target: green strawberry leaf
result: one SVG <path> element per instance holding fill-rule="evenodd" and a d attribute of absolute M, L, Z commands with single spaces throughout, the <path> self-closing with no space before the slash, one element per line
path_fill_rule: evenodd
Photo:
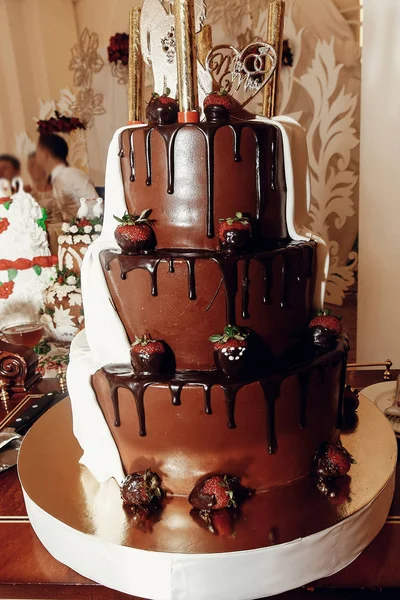
<path fill-rule="evenodd" d="M 216 334 L 209 337 L 209 340 L 214 343 L 220 342 L 222 340 L 223 336 L 219 334 Z"/>
<path fill-rule="evenodd" d="M 39 265 L 35 265 L 32 267 L 35 273 L 36 273 L 39 277 L 42 271 L 42 267 L 39 266 Z"/>
<path fill-rule="evenodd" d="M 233 326 L 229 325 L 224 328 L 224 334 L 227 336 L 232 337 L 234 334 Z"/>
<path fill-rule="evenodd" d="M 8 201 L 3 204 L 3 205 L 6 210 L 9 210 L 10 207 L 12 202 L 10 201 Z"/>
<path fill-rule="evenodd" d="M 243 216 L 241 212 L 236 212 L 235 214 L 237 219 L 240 219 L 238 220 L 242 219 Z"/>
<path fill-rule="evenodd" d="M 113 215 L 114 219 L 116 219 L 118 222 L 122 223 L 124 222 L 123 219 L 120 218 L 115 215 Z"/>
<path fill-rule="evenodd" d="M 9 281 L 13 281 L 16 277 L 18 273 L 19 272 L 15 269 L 9 269 L 8 272 L 8 279 Z"/>

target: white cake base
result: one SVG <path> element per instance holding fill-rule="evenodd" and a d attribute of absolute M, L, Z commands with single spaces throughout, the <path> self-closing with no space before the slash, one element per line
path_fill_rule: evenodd
<path fill-rule="evenodd" d="M 360 467 L 352 478 L 352 503 L 338 510 L 336 523 L 311 535 L 295 538 L 291 541 L 253 550 L 199 554 L 192 546 L 189 553 L 163 550 L 163 543 L 151 551 L 134 547 L 132 540 L 136 534 L 132 527 L 131 515 L 122 510 L 118 487 L 113 479 L 100 485 L 85 467 L 78 464 L 81 451 L 72 433 L 69 401 L 65 400 L 45 414 L 27 435 L 20 453 L 19 472 L 29 518 L 38 538 L 55 558 L 81 574 L 105 586 L 135 596 L 157 600 L 253 600 L 281 593 L 335 573 L 353 561 L 373 539 L 384 525 L 393 496 L 397 446 L 393 433 L 385 418 L 369 401 L 362 399 L 359 425 L 355 433 L 345 436 L 344 444 L 357 456 Z M 169 528 L 180 528 L 179 511 L 174 515 L 174 499 L 166 510 L 166 520 Z M 365 456 L 370 464 L 372 456 L 377 456 L 376 464 L 362 465 Z M 140 539 L 150 539 L 153 534 L 140 532 Z M 348 510 L 352 504 L 356 512 Z"/>

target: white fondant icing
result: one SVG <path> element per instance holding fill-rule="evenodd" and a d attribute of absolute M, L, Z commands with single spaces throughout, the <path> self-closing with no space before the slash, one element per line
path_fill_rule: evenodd
<path fill-rule="evenodd" d="M 74 434 L 83 449 L 83 453 L 80 462 L 89 468 L 97 480 L 101 482 L 113 477 L 120 483 L 124 480 L 124 473 L 117 448 L 114 442 L 109 428 L 98 404 L 92 387 L 90 383 L 91 377 L 99 367 L 93 359 L 93 355 L 87 344 L 85 331 L 81 331 L 74 339 L 71 348 L 71 358 L 67 373 L 67 383 L 72 405 L 73 421 L 73 428 Z"/>
<path fill-rule="evenodd" d="M 260 117 L 256 119 L 272 124 L 281 131 L 283 143 L 284 165 L 287 191 L 286 204 L 286 222 L 289 234 L 292 239 L 298 241 L 304 241 L 313 240 L 317 243 L 316 260 L 315 285 L 313 299 L 313 308 L 317 310 L 323 308 L 325 295 L 326 281 L 329 269 L 329 251 L 325 242 L 321 237 L 310 230 L 307 226 L 311 200 L 310 184 L 307 147 L 305 133 L 301 125 L 291 117 L 279 116 L 271 120 Z"/>

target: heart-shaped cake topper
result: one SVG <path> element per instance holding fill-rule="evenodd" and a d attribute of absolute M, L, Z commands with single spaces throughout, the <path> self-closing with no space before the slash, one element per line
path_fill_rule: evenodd
<path fill-rule="evenodd" d="M 218 45 L 213 48 L 207 56 L 206 63 L 206 68 L 210 74 L 214 83 L 219 89 L 224 88 L 229 93 L 238 92 L 242 86 L 244 91 L 248 96 L 241 104 L 242 108 L 248 104 L 255 96 L 259 92 L 263 89 L 273 75 L 277 65 L 277 55 L 275 49 L 269 44 L 262 42 L 253 42 L 240 51 L 236 47 L 229 45 Z"/>

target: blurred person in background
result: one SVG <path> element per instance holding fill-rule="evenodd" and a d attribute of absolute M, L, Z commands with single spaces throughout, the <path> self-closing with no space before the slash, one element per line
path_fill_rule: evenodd
<path fill-rule="evenodd" d="M 21 170 L 21 164 L 19 160 L 14 156 L 10 154 L 0 154 L 0 179 L 5 178 L 11 183 L 14 177 L 20 176 Z"/>
<path fill-rule="evenodd" d="M 27 169 L 32 181 L 32 186 L 31 193 L 41 207 L 45 209 L 47 214 L 47 227 L 49 239 L 49 243 L 52 254 L 57 255 L 58 249 L 58 237 L 62 232 L 61 228 L 63 219 L 62 214 L 54 197 L 51 184 L 49 182 L 49 178 L 46 174 L 45 170 L 39 165 L 36 159 L 36 153 L 34 152 L 28 156 Z"/>
<path fill-rule="evenodd" d="M 35 161 L 38 166 L 43 169 L 46 174 L 50 179 L 53 191 L 53 195 L 56 201 L 64 221 L 70 221 L 75 218 L 80 205 L 80 198 L 94 199 L 98 197 L 94 186 L 89 177 L 86 173 L 79 169 L 69 166 L 67 161 L 68 153 L 68 144 L 62 137 L 56 134 L 42 134 L 39 139 L 35 157 Z"/>

